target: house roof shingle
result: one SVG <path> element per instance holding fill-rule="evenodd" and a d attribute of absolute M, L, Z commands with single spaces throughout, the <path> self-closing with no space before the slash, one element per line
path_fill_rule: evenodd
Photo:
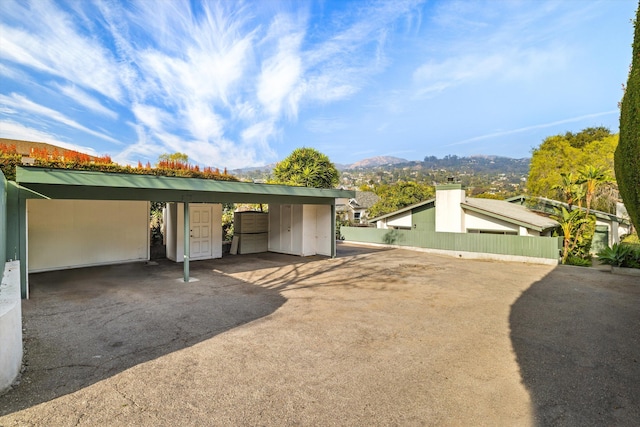
<path fill-rule="evenodd" d="M 374 192 L 368 191 L 362 191 L 356 190 L 355 199 L 357 206 L 361 208 L 368 209 L 372 207 L 376 203 L 381 199 Z"/>
<path fill-rule="evenodd" d="M 548 217 L 540 215 L 530 210 L 523 206 L 502 200 L 475 198 L 467 198 L 465 202 L 461 203 L 462 207 L 492 216 L 492 217 L 504 220 L 508 222 L 513 222 L 533 228 L 540 231 L 546 230 L 557 227 L 558 223 L 554 220 Z"/>

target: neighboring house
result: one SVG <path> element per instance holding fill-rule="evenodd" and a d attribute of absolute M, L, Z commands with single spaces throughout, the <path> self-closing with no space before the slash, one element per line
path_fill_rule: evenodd
<path fill-rule="evenodd" d="M 380 198 L 375 193 L 368 191 L 355 191 L 355 197 L 350 199 L 338 199 L 336 202 L 336 211 L 340 218 L 342 220 L 357 224 L 366 224 L 369 220 L 369 210 L 374 204 L 378 202 Z"/>
<path fill-rule="evenodd" d="M 402 229 L 407 230 L 414 229 L 423 231 L 465 233 L 492 234 L 526 236 L 551 236 L 553 230 L 557 228 L 558 223 L 548 217 L 535 213 L 524 206 L 499 200 L 466 197 L 465 192 L 459 183 L 436 186 L 436 197 L 370 220 L 377 228 L 388 229 Z"/>
<path fill-rule="evenodd" d="M 619 204 L 617 208 L 618 214 L 613 214 L 591 209 L 589 213 L 594 215 L 596 219 L 596 227 L 592 243 L 591 252 L 596 253 L 603 248 L 620 242 L 620 237 L 630 233 L 631 231 L 631 225 L 623 205 Z M 531 210 L 544 213 L 548 215 L 556 213 L 557 209 L 563 207 L 568 208 L 568 204 L 556 200 L 539 197 L 532 197 L 520 195 L 506 200 L 511 203 L 523 206 L 527 206 Z M 586 212 L 586 208 L 574 205 L 571 209 L 581 209 Z"/>

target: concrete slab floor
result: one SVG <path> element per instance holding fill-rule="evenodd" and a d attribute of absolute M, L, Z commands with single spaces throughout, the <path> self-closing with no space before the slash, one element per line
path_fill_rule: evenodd
<path fill-rule="evenodd" d="M 640 417 L 640 285 L 635 279 L 592 269 L 462 260 L 396 249 L 384 250 L 340 244 L 338 259 L 262 254 L 191 263 L 196 283 L 177 283 L 183 266 L 162 260 L 158 265 L 130 264 L 31 275 L 32 299 L 23 302 L 27 367 L 19 385 L 0 398 L 0 425 L 493 425 L 635 425 Z"/>

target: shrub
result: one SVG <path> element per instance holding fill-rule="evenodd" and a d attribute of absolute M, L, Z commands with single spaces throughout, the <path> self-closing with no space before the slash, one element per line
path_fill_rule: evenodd
<path fill-rule="evenodd" d="M 617 267 L 636 268 L 640 268 L 640 246 L 624 244 L 615 244 L 611 247 L 608 247 L 600 251 L 597 255 L 600 261 L 604 264 Z"/>
<path fill-rule="evenodd" d="M 584 257 L 573 255 L 569 255 L 565 263 L 565 264 L 569 265 L 586 267 L 590 267 L 592 264 L 592 259 L 589 257 Z"/>

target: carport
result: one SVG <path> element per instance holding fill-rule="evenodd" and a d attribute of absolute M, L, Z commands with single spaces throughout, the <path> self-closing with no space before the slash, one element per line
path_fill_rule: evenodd
<path fill-rule="evenodd" d="M 16 184 L 9 185 L 7 197 L 8 219 L 7 234 L 7 258 L 25 260 L 20 263 L 21 273 L 21 291 L 23 299 L 29 297 L 28 275 L 29 269 L 29 254 L 28 241 L 29 219 L 27 204 L 29 200 L 71 200 L 98 201 L 115 201 L 126 202 L 167 202 L 180 203 L 184 212 L 184 281 L 189 282 L 189 261 L 190 257 L 189 240 L 190 231 L 189 216 L 190 203 L 253 203 L 304 206 L 318 205 L 329 207 L 331 217 L 322 223 L 326 233 L 332 237 L 335 229 L 335 198 L 354 198 L 354 192 L 349 190 L 321 189 L 280 185 L 222 181 L 204 179 L 57 169 L 30 167 L 17 167 Z M 331 238 L 330 255 L 335 258 L 336 252 L 335 239 Z M 38 248 L 43 251 L 61 251 L 58 247 Z M 100 251 L 99 246 L 90 249 Z"/>

